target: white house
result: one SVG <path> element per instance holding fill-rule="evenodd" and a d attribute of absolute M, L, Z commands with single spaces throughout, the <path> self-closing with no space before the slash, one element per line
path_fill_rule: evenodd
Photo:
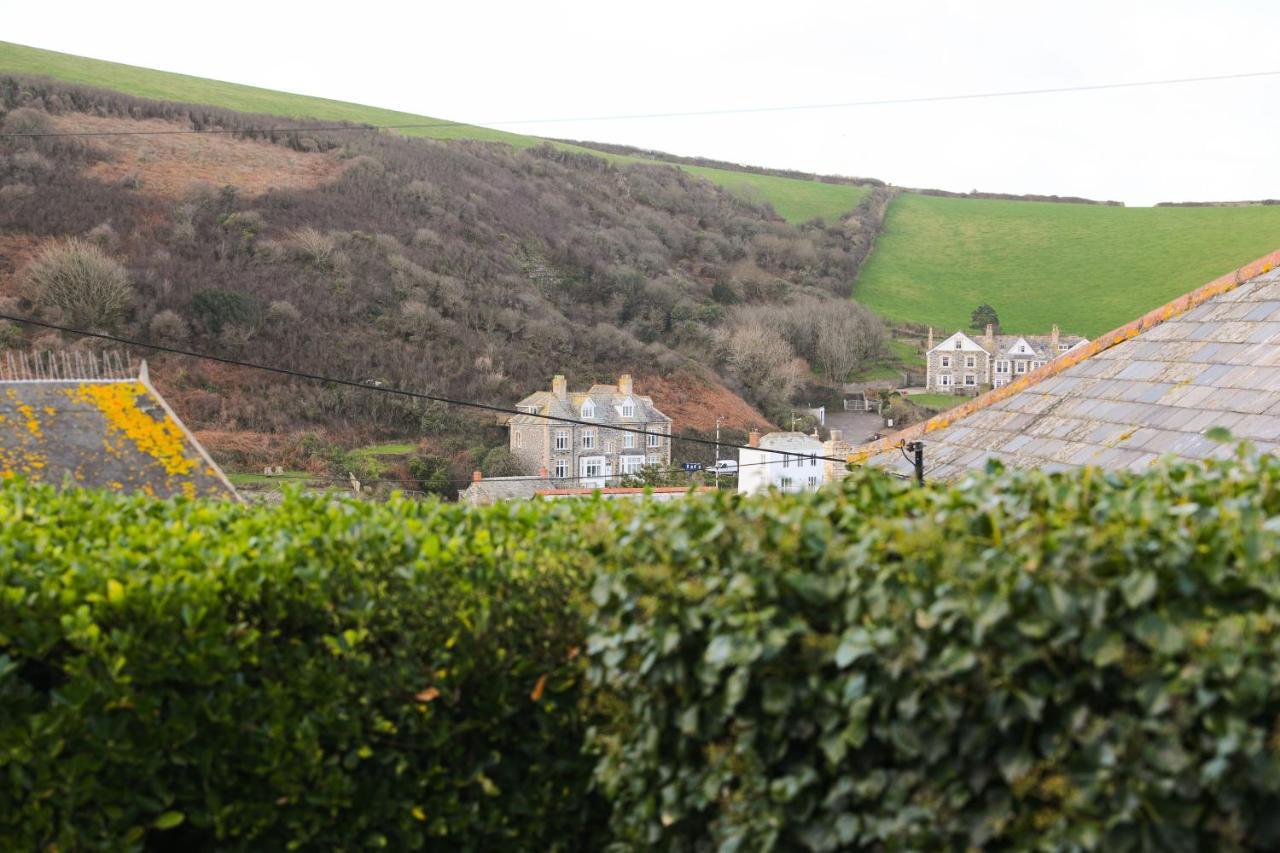
<path fill-rule="evenodd" d="M 996 335 L 989 324 L 984 335 L 971 337 L 961 330 L 934 346 L 933 329 L 930 328 L 926 359 L 927 371 L 926 387 L 929 392 L 944 393 L 977 394 L 985 387 L 1000 387 L 1025 374 L 1033 372 L 1059 356 L 1089 342 L 1083 337 L 1061 335 L 1057 326 L 1053 326 L 1049 335 Z"/>
<path fill-rule="evenodd" d="M 740 493 L 754 494 L 770 489 L 788 492 L 813 491 L 820 487 L 825 480 L 827 466 L 823 463 L 824 447 L 818 438 L 798 432 L 775 432 L 762 436 L 756 431 L 751 431 L 748 447 L 739 450 L 738 489 Z"/>

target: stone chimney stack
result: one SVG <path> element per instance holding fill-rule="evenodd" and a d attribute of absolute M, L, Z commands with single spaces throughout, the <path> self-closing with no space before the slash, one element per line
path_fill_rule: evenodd
<path fill-rule="evenodd" d="M 633 392 L 633 387 L 632 376 L 629 374 L 622 374 L 619 378 L 618 383 L 619 393 L 623 395 L 631 395 Z"/>
<path fill-rule="evenodd" d="M 1060 333 L 1058 325 L 1054 324 L 1051 330 L 1051 349 L 1050 358 L 1056 357 L 1058 352 Z"/>
<path fill-rule="evenodd" d="M 995 354 L 994 325 L 989 322 L 986 326 L 984 341 L 984 348 L 990 353 Z"/>
<path fill-rule="evenodd" d="M 567 385 L 565 375 L 558 374 L 553 377 L 552 386 L 552 391 L 555 396 L 562 399 L 567 398 Z"/>
<path fill-rule="evenodd" d="M 482 472 L 479 470 L 474 470 L 472 476 L 472 482 L 480 482 L 483 478 Z"/>
<path fill-rule="evenodd" d="M 928 329 L 927 347 L 926 351 L 932 350 L 934 347 L 934 333 L 932 325 Z"/>
<path fill-rule="evenodd" d="M 761 435 L 758 429 L 753 429 L 749 432 L 748 443 L 749 447 L 758 447 Z"/>

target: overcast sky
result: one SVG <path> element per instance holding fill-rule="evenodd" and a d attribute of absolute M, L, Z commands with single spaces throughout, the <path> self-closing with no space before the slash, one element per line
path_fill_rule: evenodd
<path fill-rule="evenodd" d="M 508 120 L 761 107 L 1096 84 L 1280 69 L 1273 43 L 1280 12 L 1274 0 L 1006 2 L 646 2 L 393 3 L 149 2 L 6 2 L 0 39 L 98 58 L 559 137 L 601 140 L 754 164 L 879 178 L 906 186 L 1086 196 L 1143 205 L 1162 200 L 1279 198 L 1280 77 L 1100 92 L 747 115 L 502 125 Z"/>

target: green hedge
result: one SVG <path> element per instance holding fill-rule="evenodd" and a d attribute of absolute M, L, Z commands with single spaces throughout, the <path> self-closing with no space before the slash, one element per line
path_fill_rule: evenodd
<path fill-rule="evenodd" d="M 592 677 L 622 711 L 595 739 L 604 752 L 597 775 L 613 801 L 613 827 L 621 844 L 670 850 L 1277 849 L 1280 834 L 1280 461 L 1159 467 L 1144 475 L 1010 473 L 975 476 L 950 488 L 915 489 L 871 474 L 853 477 L 842 492 L 786 500 L 669 504 L 633 518 L 617 537 L 596 544 L 598 560 L 614 570 L 600 575 L 592 593 L 598 612 L 589 645 Z"/>
<path fill-rule="evenodd" d="M 33 487 L 0 487 L 0 847 L 7 850 L 234 849 L 583 849 L 595 824 L 587 789 L 591 765 L 578 748 L 588 723 L 579 706 L 581 619 L 573 602 L 581 579 L 563 559 L 567 511 L 518 505 L 480 513 L 433 503 L 400 502 L 381 505 L 294 498 L 277 508 L 149 500 Z"/>
<path fill-rule="evenodd" d="M 407 501 L 373 504 L 292 496 L 277 508 L 136 498 L 0 484 L 0 849 L 325 849 L 542 850 L 1275 849 L 1280 838 L 1280 461 L 1243 459 L 1205 466 L 1161 465 L 1142 475 L 992 473 L 922 489 L 865 472 L 820 495 L 747 499 L 722 494 L 666 504 L 548 503 L 479 509 Z"/>

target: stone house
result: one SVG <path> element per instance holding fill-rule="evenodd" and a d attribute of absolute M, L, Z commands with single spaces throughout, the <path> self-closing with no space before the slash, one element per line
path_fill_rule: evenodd
<path fill-rule="evenodd" d="M 622 374 L 616 385 L 595 384 L 584 392 L 569 392 L 564 375 L 555 375 L 550 391 L 537 391 L 518 402 L 516 408 L 526 414 L 512 415 L 508 420 L 510 451 L 529 473 L 545 471 L 553 481 L 572 481 L 582 488 L 602 488 L 625 475 L 637 473 L 646 465 L 671 466 L 672 419 L 657 409 L 649 397 L 636 394 L 630 374 Z M 568 419 L 582 423 L 549 420 L 543 416 Z"/>
<path fill-rule="evenodd" d="M 984 335 L 972 337 L 960 330 L 935 346 L 932 327 L 929 331 L 926 360 L 926 388 L 931 393 L 977 394 L 986 388 L 1004 386 L 1019 376 L 1033 371 L 1074 348 L 1089 342 L 1081 336 L 1063 336 L 1055 324 L 1049 335 L 995 335 L 992 325 L 988 324 Z"/>

